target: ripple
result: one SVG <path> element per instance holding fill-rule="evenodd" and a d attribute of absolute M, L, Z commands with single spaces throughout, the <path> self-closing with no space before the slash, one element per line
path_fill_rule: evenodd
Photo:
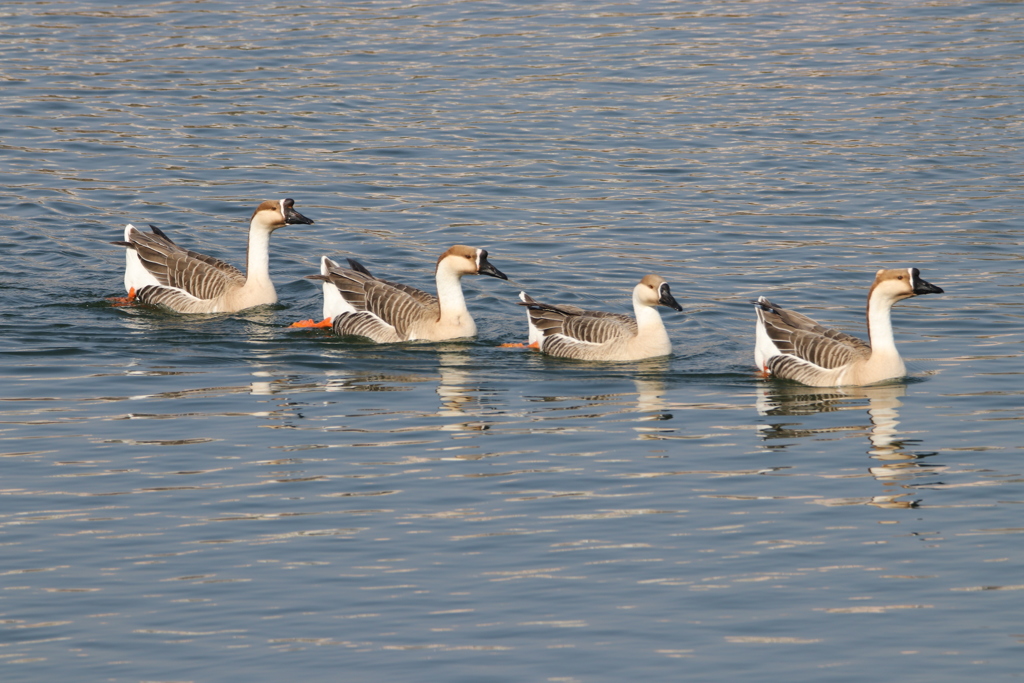
<path fill-rule="evenodd" d="M 474 667 L 525 680 L 804 678 L 814 668 L 855 676 L 859 660 L 832 657 L 835 648 L 802 647 L 799 666 L 763 646 L 834 645 L 869 652 L 892 677 L 995 678 L 1018 671 L 1004 644 L 1019 631 L 1019 38 L 1011 5 L 244 5 L 235 1 L 96 8 L 61 1 L 11 6 L 1 27 L 3 184 L 8 227 L 0 235 L 1 569 L 6 662 L 24 678 L 191 679 L 198 660 L 215 676 L 464 678 Z M 817 318 L 862 335 L 864 294 L 879 266 L 918 266 L 949 294 L 928 306 L 907 302 L 894 312 L 895 331 L 914 375 L 906 382 L 854 390 L 804 389 L 751 377 L 752 315 L 746 302 L 761 293 L 798 303 Z M 436 255 L 455 242 L 485 246 L 515 282 L 464 284 L 481 332 L 476 341 L 386 347 L 297 332 L 286 325 L 320 313 L 320 289 L 306 280 L 322 254 L 363 259 L 383 276 L 430 289 Z M 256 201 L 294 195 L 316 229 L 278 231 L 270 260 L 281 302 L 233 316 L 187 318 L 104 301 L 122 290 L 123 255 L 108 244 L 128 221 L 160 225 L 182 244 L 238 264 Z M 665 318 L 676 354 L 645 363 L 607 366 L 510 353 L 494 347 L 526 332 L 517 290 L 547 292 L 555 302 L 629 313 L 628 293 L 638 274 L 658 271 L 672 282 L 686 313 Z M 929 643 L 907 652 L 902 644 L 926 608 Z"/>

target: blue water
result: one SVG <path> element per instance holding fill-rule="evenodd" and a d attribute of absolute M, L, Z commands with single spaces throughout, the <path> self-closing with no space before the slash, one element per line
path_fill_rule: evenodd
<path fill-rule="evenodd" d="M 234 2 L 8 2 L 0 25 L 0 503 L 0 681 L 397 681 L 594 683 L 629 680 L 906 681 L 1020 680 L 1024 655 L 1022 396 L 1023 27 L 1018 3 L 790 3 L 309 2 L 298 6 Z M 893 325 L 912 376 L 883 386 L 829 391 L 755 378 L 751 298 L 761 295 L 861 336 L 865 296 L 877 268 L 913 266 L 947 293 L 899 303 Z M 456 242 L 484 248 L 512 281 L 465 279 L 477 340 L 378 347 L 286 326 L 320 314 L 319 257 L 356 257 L 378 274 L 430 290 L 435 257 Z M 109 245 L 128 223 L 158 225 L 180 244 L 243 266 L 247 220 L 259 201 L 287 197 L 316 223 L 275 232 L 270 265 L 281 303 L 232 315 L 185 317 L 106 301 L 122 292 L 123 250 Z M 527 337 L 520 288 L 543 300 L 627 312 L 632 285 L 649 271 L 666 277 L 685 312 L 664 311 L 675 355 L 631 365 L 567 362 L 497 346 Z"/>

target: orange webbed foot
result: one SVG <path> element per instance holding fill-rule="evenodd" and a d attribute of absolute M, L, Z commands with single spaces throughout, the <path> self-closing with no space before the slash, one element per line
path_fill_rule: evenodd
<path fill-rule="evenodd" d="M 500 348 L 526 348 L 530 349 L 539 350 L 539 343 L 537 342 L 527 344 L 521 343 L 504 343 L 499 345 Z"/>
<path fill-rule="evenodd" d="M 312 319 L 298 321 L 289 325 L 289 328 L 331 328 L 333 320 L 332 318 L 326 318 L 318 323 Z"/>
<path fill-rule="evenodd" d="M 111 297 L 107 299 L 111 304 L 112 306 L 117 307 L 132 305 L 136 303 L 136 291 L 134 287 L 131 287 L 128 292 L 127 296 L 123 297 Z"/>

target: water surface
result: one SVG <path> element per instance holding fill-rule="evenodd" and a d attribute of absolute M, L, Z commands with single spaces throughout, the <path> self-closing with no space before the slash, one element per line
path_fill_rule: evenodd
<path fill-rule="evenodd" d="M 0 233 L 0 545 L 0 679 L 7 680 L 170 681 L 382 681 L 863 680 L 865 670 L 895 681 L 1018 680 L 1023 651 L 1021 388 L 1022 29 L 1014 3 L 785 3 L 310 3 L 12 2 L 0 17 L 0 205 L 7 219 Z M 760 294 L 862 336 L 864 298 L 876 268 L 911 266 L 947 292 L 899 303 L 893 322 L 912 377 L 874 388 L 812 389 L 754 378 L 752 298 Z M 435 257 L 455 242 L 482 247 L 513 282 L 467 278 L 464 290 L 481 332 L 476 340 L 376 347 L 286 325 L 319 314 L 318 257 L 357 257 L 379 275 L 430 289 Z M 243 265 L 247 217 L 260 201 L 288 196 L 316 224 L 277 231 L 270 265 L 281 303 L 232 315 L 187 317 L 106 302 L 122 292 L 123 253 L 112 245 L 128 222 L 158 225 L 182 245 Z M 496 346 L 526 338 L 519 288 L 543 300 L 627 312 L 630 288 L 648 271 L 667 278 L 685 313 L 664 312 L 676 354 L 637 364 L 570 363 Z"/>

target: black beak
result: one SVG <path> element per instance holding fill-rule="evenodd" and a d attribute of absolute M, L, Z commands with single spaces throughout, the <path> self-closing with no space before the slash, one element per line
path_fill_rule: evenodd
<path fill-rule="evenodd" d="M 291 198 L 283 200 L 284 215 L 286 224 L 292 225 L 295 224 L 314 224 L 314 221 L 306 217 L 294 210 L 294 202 Z"/>
<path fill-rule="evenodd" d="M 915 280 L 914 295 L 920 295 L 934 293 L 934 294 L 945 293 L 943 289 L 915 276 Z"/>
<path fill-rule="evenodd" d="M 678 311 L 682 311 L 683 309 L 681 305 L 676 301 L 672 295 L 668 284 L 662 284 L 660 288 L 660 293 L 659 302 L 660 304 Z"/>
<path fill-rule="evenodd" d="M 478 271 L 478 274 L 486 275 L 505 280 L 508 280 L 507 276 L 492 265 L 490 263 L 487 259 L 486 251 L 483 251 L 480 256 Z"/>

